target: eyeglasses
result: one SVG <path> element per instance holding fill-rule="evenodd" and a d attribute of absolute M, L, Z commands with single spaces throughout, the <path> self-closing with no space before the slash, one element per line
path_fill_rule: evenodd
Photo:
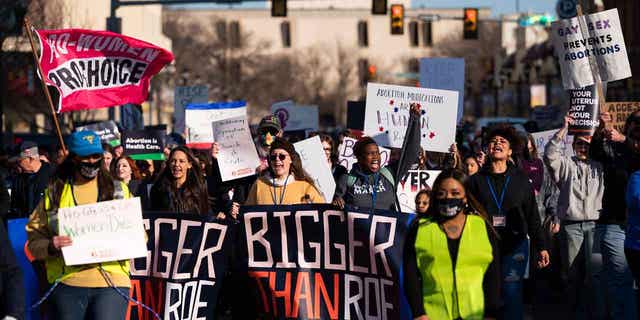
<path fill-rule="evenodd" d="M 266 129 L 261 129 L 260 132 L 261 135 L 267 135 L 265 134 L 269 133 L 273 136 L 277 135 L 279 132 L 279 131 L 273 128 L 264 128 Z"/>
<path fill-rule="evenodd" d="M 283 161 L 288 157 L 286 156 L 288 155 L 280 153 L 282 154 L 273 154 L 269 156 L 270 161 L 275 161 L 277 159 L 281 160 L 279 161 Z"/>

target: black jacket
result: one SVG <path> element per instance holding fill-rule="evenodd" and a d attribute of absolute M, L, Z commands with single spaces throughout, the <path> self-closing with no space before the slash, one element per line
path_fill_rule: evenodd
<path fill-rule="evenodd" d="M 336 190 L 334 198 L 338 197 L 343 199 L 347 205 L 363 208 L 372 208 L 374 190 L 376 195 L 375 209 L 380 209 L 396 211 L 396 185 L 400 177 L 404 176 L 412 165 L 417 161 L 420 148 L 420 124 L 419 117 L 411 113 L 403 145 L 403 154 L 400 162 L 395 165 L 386 166 L 394 177 L 394 184 L 387 180 L 382 174 L 367 173 L 362 171 L 356 162 L 348 174 L 343 174 L 336 183 Z M 353 176 L 357 179 L 353 185 L 348 185 L 349 176 Z M 378 186 L 373 187 L 377 178 Z"/>
<path fill-rule="evenodd" d="M 491 193 L 488 183 L 492 183 L 497 198 L 499 198 L 508 175 L 510 180 L 504 195 L 503 212 L 506 216 L 506 227 L 495 227 L 499 235 L 500 251 L 503 255 L 509 255 L 528 235 L 535 246 L 538 250 L 544 250 L 546 247 L 543 230 L 533 189 L 526 174 L 512 165 L 508 165 L 507 171 L 502 174 L 492 174 L 487 166 L 481 171 L 469 178 L 468 190 L 480 203 L 487 212 L 491 223 L 494 216 L 498 215 L 498 207 Z"/>
<path fill-rule="evenodd" d="M 640 155 L 631 151 L 627 143 L 616 143 L 604 140 L 601 134 L 597 133 L 592 140 L 590 148 L 590 155 L 592 159 L 601 163 L 604 168 L 604 182 L 605 186 L 602 203 L 602 211 L 598 222 L 604 224 L 618 224 L 622 225 L 626 223 L 626 201 L 625 197 L 627 184 L 630 174 L 640 169 Z"/>
<path fill-rule="evenodd" d="M 25 313 L 25 293 L 23 283 L 22 272 L 18 264 L 14 255 L 13 249 L 9 241 L 8 234 L 4 223 L 0 223 L 0 319 L 7 315 L 13 316 L 18 319 L 24 319 Z M 4 184 L 0 184 L 0 195 L 3 195 L 0 199 L 0 215 L 5 217 L 8 206 L 8 193 Z"/>
<path fill-rule="evenodd" d="M 41 199 L 53 173 L 53 168 L 49 163 L 43 162 L 39 171 L 35 173 L 21 173 L 15 179 L 11 194 L 11 211 L 8 218 L 19 218 L 28 217 L 37 206 Z"/>

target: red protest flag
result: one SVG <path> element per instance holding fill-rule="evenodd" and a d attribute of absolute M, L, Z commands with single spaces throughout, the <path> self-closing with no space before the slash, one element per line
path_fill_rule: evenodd
<path fill-rule="evenodd" d="M 145 101 L 148 95 L 150 79 L 175 58 L 170 51 L 149 43 L 133 38 L 111 32 L 76 29 L 63 29 L 61 30 L 35 30 L 40 42 L 41 54 L 39 60 L 47 85 L 55 87 L 59 93 L 57 104 L 57 112 L 61 112 L 109 107 L 129 103 L 139 104 Z"/>

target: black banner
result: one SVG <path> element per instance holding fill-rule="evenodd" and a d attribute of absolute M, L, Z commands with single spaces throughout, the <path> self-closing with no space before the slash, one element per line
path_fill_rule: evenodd
<path fill-rule="evenodd" d="M 129 156 L 134 159 L 139 160 L 143 160 L 147 159 L 152 160 L 164 160 L 164 154 L 163 154 L 166 131 L 160 130 L 138 130 L 136 131 L 124 131 L 122 137 L 122 141 L 124 149 L 124 154 Z"/>
<path fill-rule="evenodd" d="M 573 119 L 573 123 L 570 124 L 569 129 L 569 135 L 584 135 L 591 136 L 599 125 L 599 106 L 597 92 L 595 85 L 579 89 L 569 90 L 570 100 L 569 114 Z"/>
<path fill-rule="evenodd" d="M 147 257 L 134 259 L 131 263 L 131 297 L 143 303 L 166 320 L 197 319 L 215 319 L 218 295 L 227 267 L 227 254 L 231 251 L 229 247 L 232 242 L 228 240 L 232 227 L 223 223 L 213 222 L 200 216 L 174 213 L 144 213 L 144 223 L 148 238 L 148 250 Z M 145 320 L 154 318 L 154 314 L 140 305 L 129 303 L 126 319 Z"/>
<path fill-rule="evenodd" d="M 414 215 L 378 210 L 371 212 L 347 210 L 340 211 L 329 205 L 298 205 L 294 206 L 263 206 L 243 207 L 241 211 L 238 246 L 238 263 L 246 268 L 248 288 L 247 308 L 257 307 L 253 318 L 334 319 L 406 319 L 411 317 L 402 289 L 402 260 L 405 240 L 409 225 Z"/>

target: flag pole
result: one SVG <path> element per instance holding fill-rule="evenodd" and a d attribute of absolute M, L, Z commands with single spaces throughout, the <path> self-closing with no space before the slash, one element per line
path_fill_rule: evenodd
<path fill-rule="evenodd" d="M 45 81 L 45 76 L 42 69 L 36 50 L 34 41 L 32 33 L 32 27 L 27 18 L 25 16 L 24 21 L 24 26 L 28 36 L 30 43 L 35 62 L 39 72 L 42 86 L 43 90 L 48 102 L 52 114 L 58 137 L 60 145 L 65 155 L 67 153 L 67 149 L 63 140 L 62 135 L 57 116 L 52 100 L 51 96 L 48 90 L 47 85 Z"/>

